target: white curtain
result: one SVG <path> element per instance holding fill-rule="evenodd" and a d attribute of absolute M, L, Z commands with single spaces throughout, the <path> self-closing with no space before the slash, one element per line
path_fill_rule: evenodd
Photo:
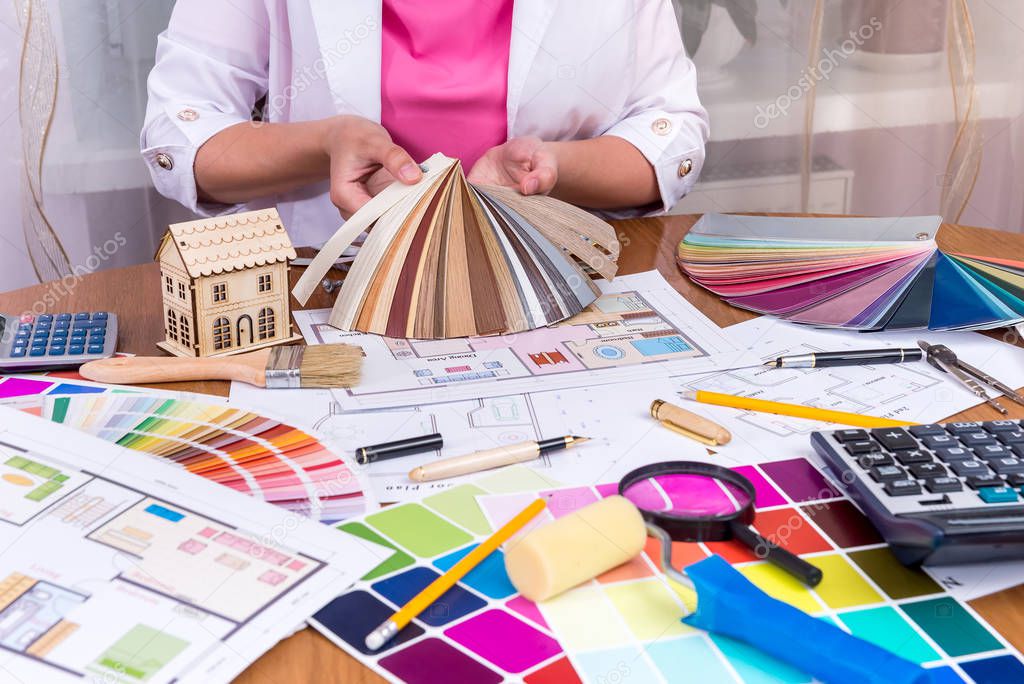
<path fill-rule="evenodd" d="M 152 259 L 157 239 L 169 222 L 186 218 L 186 212 L 155 194 L 137 148 L 146 100 L 145 80 L 153 64 L 157 34 L 165 28 L 173 5 L 169 0 L 0 0 L 0 22 L 6 30 L 0 53 L 0 79 L 10 106 L 0 139 L 0 171 L 6 180 L 0 190 L 0 210 L 5 220 L 0 227 L 0 291 L 64 276 L 64 287 L 50 293 L 57 298 L 76 285 L 82 275 L 105 268 L 141 263 Z"/>
<path fill-rule="evenodd" d="M 701 96 L 711 115 L 712 140 L 698 191 L 682 201 L 675 211 L 811 211 L 873 215 L 942 214 L 947 220 L 1020 232 L 1024 223 L 1024 48 L 1024 3 L 1007 0 L 713 0 L 707 29 L 695 54 L 701 81 Z M 749 44 L 729 12 L 755 14 L 756 42 Z M 687 12 L 700 17 L 705 1 L 674 0 L 685 27 Z M 819 45 L 815 46 L 813 27 L 821 26 Z"/>
<path fill-rule="evenodd" d="M 700 73 L 700 93 L 711 115 L 712 137 L 701 183 L 675 211 L 812 211 L 880 215 L 941 213 L 962 223 L 1019 231 L 1024 223 L 1024 3 L 1017 0 L 675 0 L 688 42 L 701 38 L 695 57 Z M 75 274 L 151 260 L 157 239 L 169 222 L 186 218 L 185 211 L 154 193 L 136 147 L 145 104 L 145 79 L 152 65 L 156 36 L 166 25 L 173 3 L 169 0 L 0 0 L 0 83 L 4 96 L 0 101 L 0 172 L 5 180 L 0 189 L 0 291 L 63 275 L 62 270 Z M 50 87 L 54 88 L 52 123 L 46 113 Z M 816 47 L 812 26 L 822 27 Z"/>

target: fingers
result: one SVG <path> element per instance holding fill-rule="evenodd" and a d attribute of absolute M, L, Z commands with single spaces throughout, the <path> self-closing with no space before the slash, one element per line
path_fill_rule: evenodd
<path fill-rule="evenodd" d="M 525 195 L 542 194 L 548 194 L 553 190 L 557 182 L 558 175 L 557 170 L 557 163 L 553 153 L 542 146 L 537 146 L 530 160 L 531 169 L 522 179 L 520 183 L 520 192 Z"/>
<path fill-rule="evenodd" d="M 338 208 L 341 215 L 346 220 L 372 198 L 365 184 L 360 182 L 331 183 L 330 198 L 333 204 Z"/>
<path fill-rule="evenodd" d="M 379 163 L 395 178 L 406 184 L 412 184 L 418 182 L 423 174 L 420 167 L 404 149 L 389 140 L 378 152 L 379 156 L 375 161 Z"/>

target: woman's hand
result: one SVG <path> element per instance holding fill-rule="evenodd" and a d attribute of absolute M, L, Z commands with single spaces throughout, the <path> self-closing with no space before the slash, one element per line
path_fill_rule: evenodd
<path fill-rule="evenodd" d="M 395 179 L 407 184 L 412 184 L 420 180 L 422 173 L 418 165 L 405 150 L 393 142 L 388 132 L 380 125 L 361 117 L 343 115 L 330 118 L 323 141 L 324 151 L 330 159 L 330 199 L 346 219 Z"/>
<path fill-rule="evenodd" d="M 518 189 L 523 195 L 548 194 L 553 190 L 558 179 L 558 164 L 554 153 L 550 146 L 539 139 L 534 137 L 513 138 L 505 143 L 491 148 L 475 163 L 468 176 L 469 181 L 475 183 L 513 187 Z"/>

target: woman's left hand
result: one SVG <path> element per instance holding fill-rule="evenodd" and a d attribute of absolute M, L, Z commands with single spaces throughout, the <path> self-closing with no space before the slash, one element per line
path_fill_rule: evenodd
<path fill-rule="evenodd" d="M 475 163 L 468 176 L 468 180 L 473 183 L 504 186 L 517 188 L 523 195 L 547 194 L 554 190 L 558 177 L 558 169 L 556 157 L 551 147 L 537 137 L 522 137 L 512 139 L 505 143 L 491 148 Z"/>

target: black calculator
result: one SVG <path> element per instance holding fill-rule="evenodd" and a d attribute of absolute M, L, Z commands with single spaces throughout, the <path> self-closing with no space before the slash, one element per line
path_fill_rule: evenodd
<path fill-rule="evenodd" d="M 116 315 L 105 312 L 66 313 L 12 316 L 0 314 L 0 372 L 18 372 L 60 369 L 79 366 L 85 362 L 112 356 L 116 349 L 118 328 Z"/>
<path fill-rule="evenodd" d="M 1024 558 L 1024 422 L 1015 420 L 916 425 L 908 428 L 848 429 L 812 433 L 811 442 L 816 452 L 824 459 L 832 479 L 857 502 L 903 564 L 952 564 Z"/>

